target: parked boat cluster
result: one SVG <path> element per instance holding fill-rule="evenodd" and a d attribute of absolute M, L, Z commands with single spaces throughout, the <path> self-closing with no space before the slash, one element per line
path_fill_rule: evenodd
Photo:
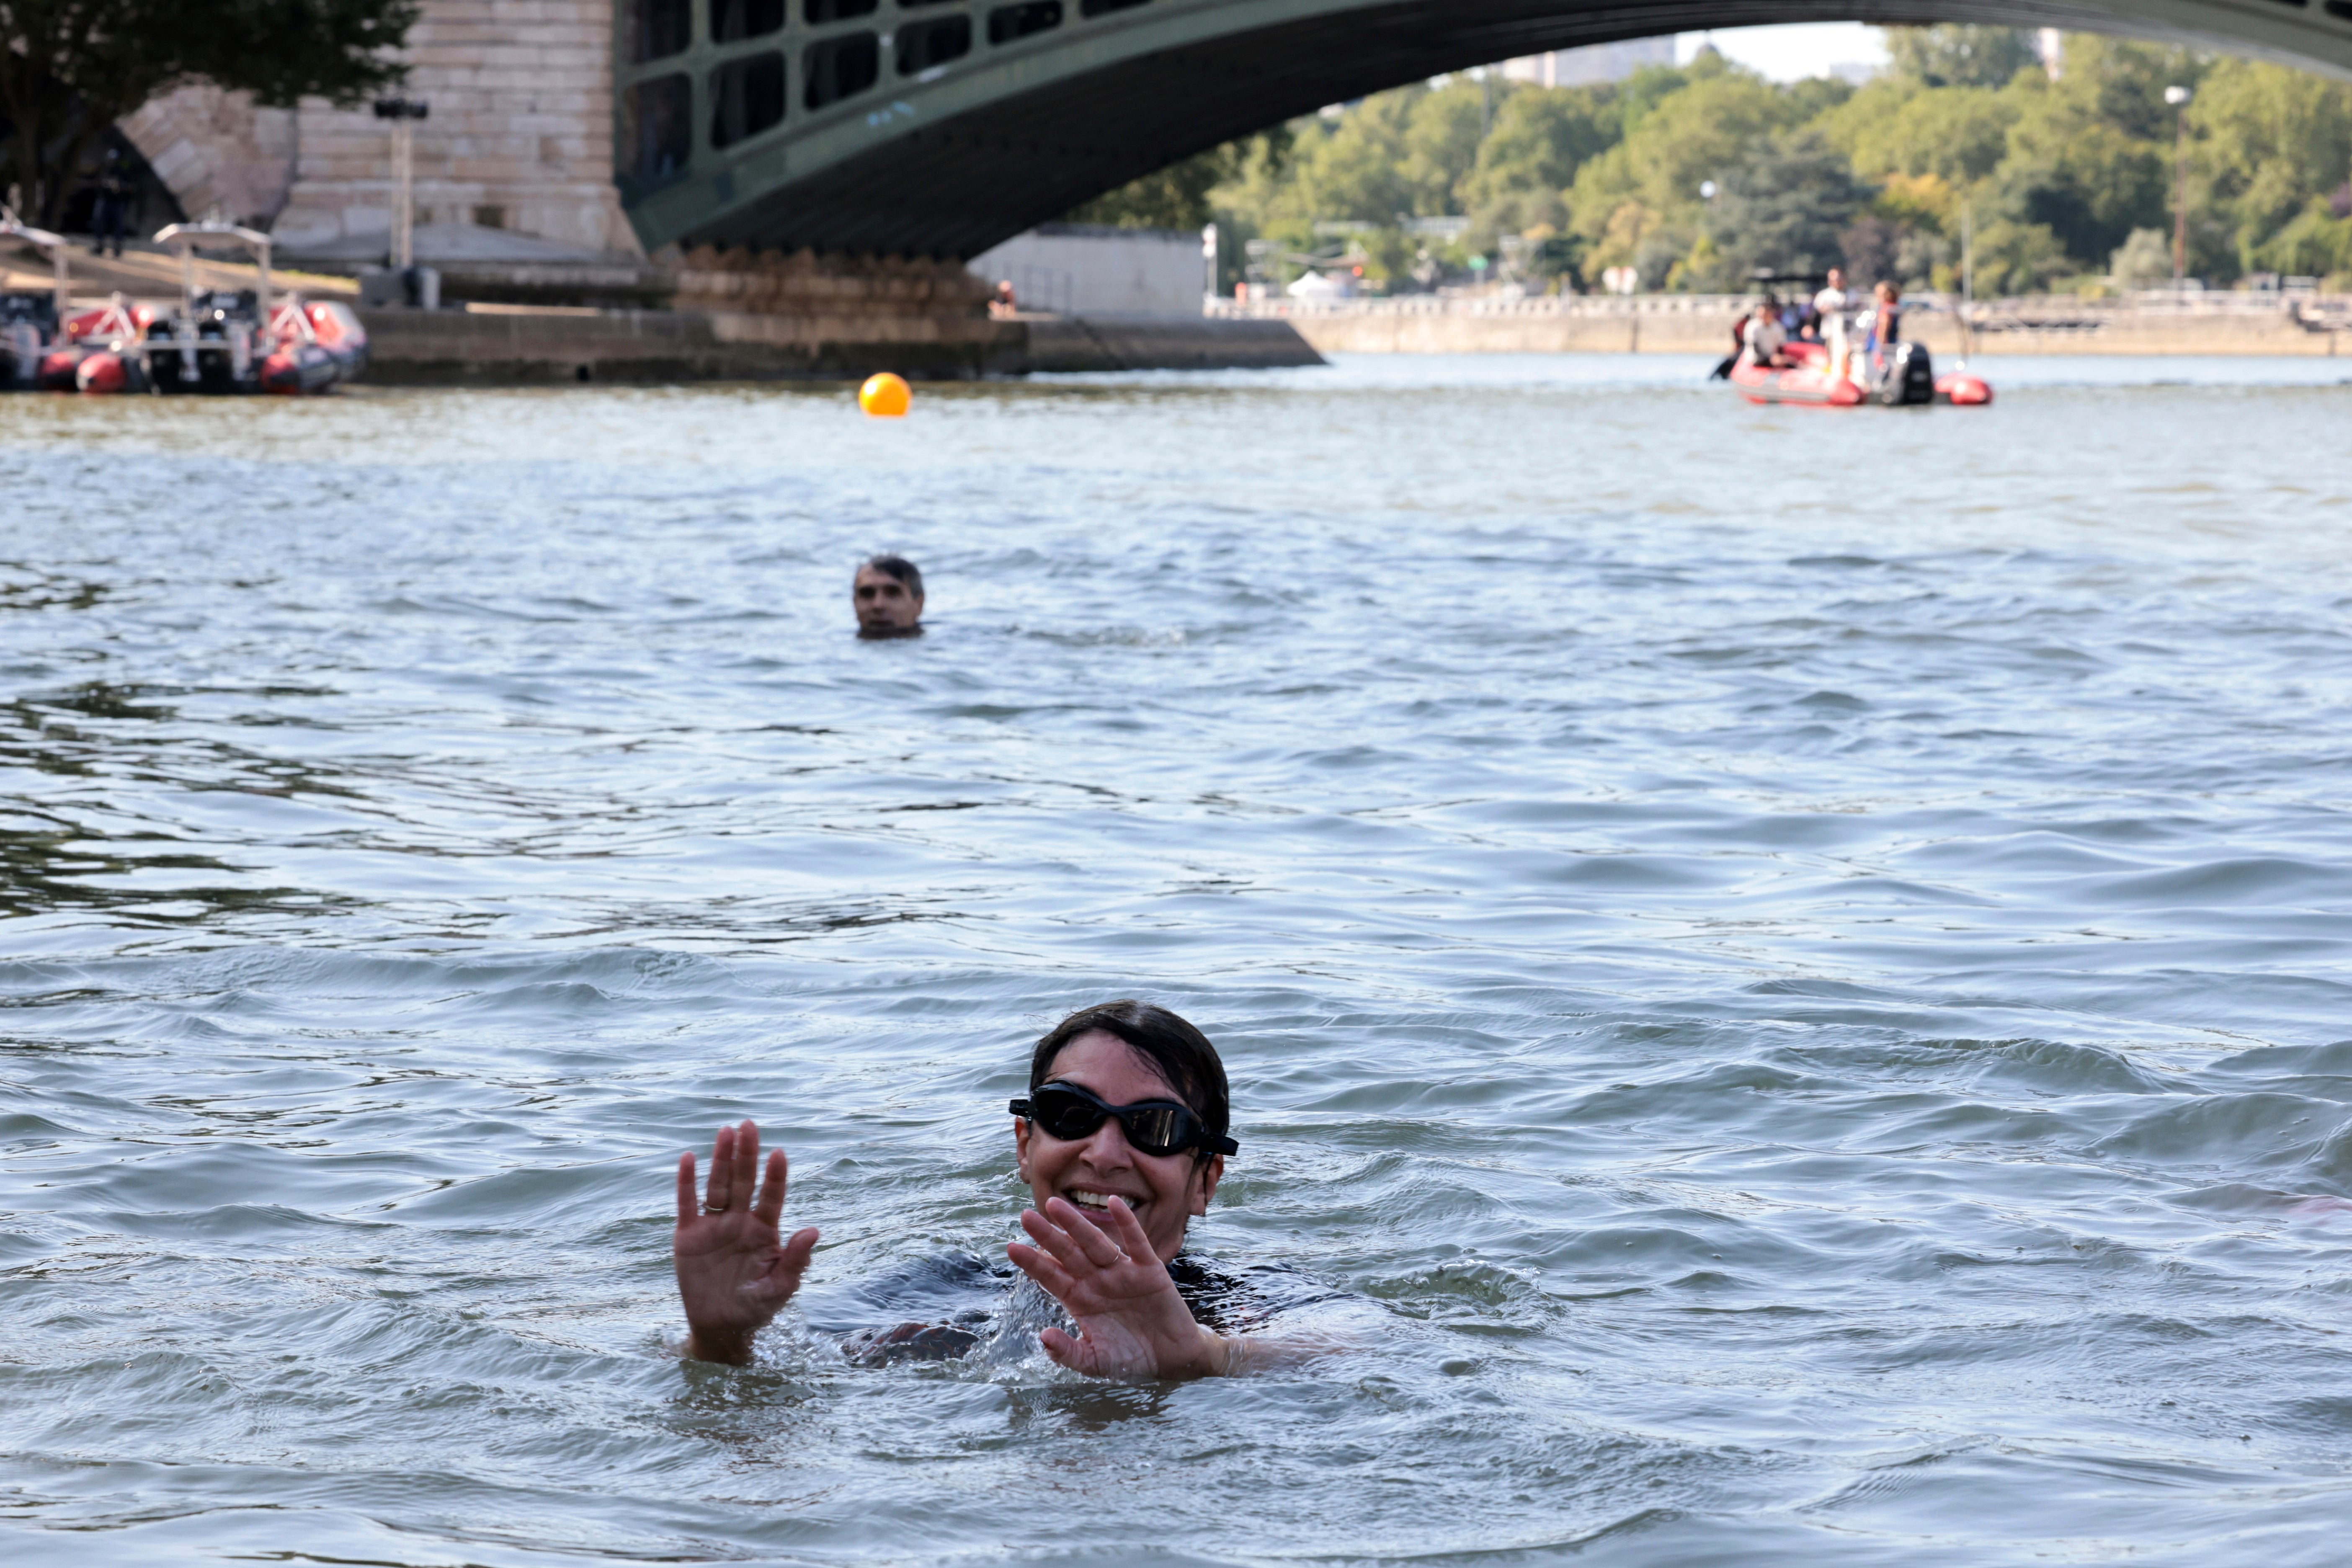
<path fill-rule="evenodd" d="M 0 241 L 31 246 L 50 257 L 56 279 L 50 291 L 0 293 L 0 390 L 90 393 L 318 395 L 358 375 L 367 364 L 367 335 L 355 311 L 341 301 L 313 300 L 272 289 L 268 236 L 241 226 L 214 221 L 167 226 L 154 237 L 182 258 L 182 291 L 177 306 L 133 300 L 117 292 L 105 304 L 76 308 L 71 299 L 66 239 L 23 224 L 0 216 Z M 254 258 L 257 287 L 238 290 L 200 287 L 194 253 L 200 248 L 236 248 Z"/>

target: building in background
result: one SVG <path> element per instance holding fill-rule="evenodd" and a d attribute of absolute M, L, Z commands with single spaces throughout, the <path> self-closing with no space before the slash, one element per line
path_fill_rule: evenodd
<path fill-rule="evenodd" d="M 2063 35 L 2061 29 L 2053 27 L 2043 27 L 2035 30 L 2035 46 L 2047 75 L 2053 81 L 2059 79 L 2062 74 L 2063 58 Z"/>
<path fill-rule="evenodd" d="M 1010 282 L 1022 310 L 1100 317 L 1200 317 L 1208 283 L 1201 233 L 1075 224 L 1047 224 L 1010 239 L 970 261 L 969 269 L 988 283 Z"/>
<path fill-rule="evenodd" d="M 1507 60 L 1501 68 L 1505 79 L 1548 87 L 1575 87 L 1623 80 L 1643 66 L 1672 67 L 1675 61 L 1675 39 L 1672 34 L 1658 37 L 1546 53 Z"/>

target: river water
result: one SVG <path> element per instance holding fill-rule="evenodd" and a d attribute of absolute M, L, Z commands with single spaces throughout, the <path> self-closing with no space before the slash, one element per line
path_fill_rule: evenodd
<path fill-rule="evenodd" d="M 0 1508 L 11 1562 L 1512 1563 L 2334 1563 L 2352 1508 L 2352 366 L 1995 360 L 1995 407 L 1833 415 L 1746 407 L 1672 359 L 1349 360 L 1326 371 L 923 389 L 905 423 L 864 422 L 839 388 L 355 395 L 315 403 L 0 403 Z M 1195 1243 L 1225 1264 L 1291 1263 L 1378 1321 L 1361 1348 L 1277 1375 L 1169 1387 L 1090 1384 L 1028 1360 L 867 1370 L 786 1321 L 750 1372 L 680 1364 L 667 1258 L 668 1168 L 723 1120 L 751 1115 L 794 1156 L 791 1218 L 825 1229 L 814 1277 L 839 1285 L 924 1255 L 998 1247 L 1020 1205 L 1003 1110 L 1038 1030 L 1075 1005 L 1133 993 L 1177 1006 L 1225 1052 L 1242 1152 Z M 850 566 L 887 545 L 926 568 L 933 629 L 918 642 L 849 637 Z"/>

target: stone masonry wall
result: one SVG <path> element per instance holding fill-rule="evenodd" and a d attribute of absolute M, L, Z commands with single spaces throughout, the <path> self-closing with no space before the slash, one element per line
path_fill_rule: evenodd
<path fill-rule="evenodd" d="M 614 187 L 611 58 L 614 27 L 614 0 L 425 0 L 405 52 L 414 68 L 404 92 L 430 102 L 430 117 L 416 127 L 415 142 L 416 223 L 468 224 L 537 237 L 592 255 L 642 255 Z M 339 241 L 389 234 L 393 187 L 390 126 L 364 106 L 348 111 L 307 100 L 295 115 L 295 178 L 275 231 L 289 251 L 330 247 Z"/>
<path fill-rule="evenodd" d="M 680 310 L 831 321 L 854 320 L 869 324 L 896 320 L 937 323 L 933 330 L 958 331 L 952 323 L 986 321 L 991 286 L 954 260 L 861 257 L 822 257 L 806 250 L 790 254 L 705 247 L 686 251 L 673 273 L 675 307 Z"/>
<path fill-rule="evenodd" d="M 161 95 L 123 121 L 120 126 L 190 216 L 200 219 L 215 212 L 234 221 L 267 227 L 285 207 L 296 174 L 296 111 L 257 108 L 248 93 L 228 93 L 209 85 L 195 85 Z"/>

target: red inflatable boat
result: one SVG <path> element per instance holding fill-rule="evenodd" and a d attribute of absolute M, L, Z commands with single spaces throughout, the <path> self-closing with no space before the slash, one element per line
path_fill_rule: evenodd
<path fill-rule="evenodd" d="M 183 262 L 183 297 L 177 310 L 128 300 L 118 293 L 104 306 L 68 311 L 60 283 L 57 303 L 40 321 L 26 309 L 31 332 L 18 332 L 26 347 L 38 346 L 29 362 L 9 336 L 11 385 L 100 395 L 141 392 L 158 394 L 319 394 L 357 375 L 367 363 L 367 336 L 355 312 L 345 304 L 273 293 L 268 236 L 237 226 L 208 222 L 169 226 L 155 239 L 177 247 Z M 198 288 L 193 255 L 197 245 L 234 245 L 254 255 L 259 274 L 254 289 L 223 290 Z M 0 295 L 0 332 L 15 331 L 19 324 L 7 313 L 25 297 Z M 24 231 L 36 243 L 47 237 Z"/>
<path fill-rule="evenodd" d="M 1966 406 L 1988 405 L 1993 396 L 1988 384 L 1965 371 L 1936 376 L 1925 345 L 1898 342 L 1874 354 L 1854 353 L 1845 375 L 1832 376 L 1827 349 L 1822 343 L 1791 341 L 1783 348 L 1782 356 L 1795 363 L 1786 369 L 1758 365 L 1743 351 L 1727 373 L 1728 383 L 1751 403 L 1843 407 L 1870 405 L 1895 406 L 1939 403 Z"/>

